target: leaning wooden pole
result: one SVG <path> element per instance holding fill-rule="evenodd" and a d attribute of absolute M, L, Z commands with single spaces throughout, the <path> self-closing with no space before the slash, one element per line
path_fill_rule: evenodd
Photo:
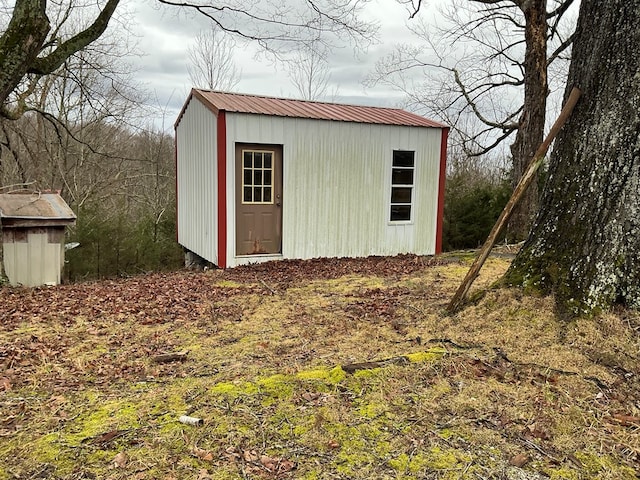
<path fill-rule="evenodd" d="M 447 307 L 447 311 L 451 313 L 457 311 L 463 303 L 472 284 L 490 253 L 497 239 L 503 230 L 516 206 L 529 186 L 535 178 L 535 174 L 541 165 L 550 145 L 569 117 L 581 94 L 579 88 L 573 88 L 568 99 L 561 112 L 546 138 L 536 151 L 525 172 L 518 183 L 488 237 L 455 294 Z"/>

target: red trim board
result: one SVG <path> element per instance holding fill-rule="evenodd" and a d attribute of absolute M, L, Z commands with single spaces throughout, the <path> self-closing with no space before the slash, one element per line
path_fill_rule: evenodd
<path fill-rule="evenodd" d="M 441 137 L 440 158 L 440 166 L 439 177 L 438 194 L 437 215 L 436 236 L 435 253 L 438 254 L 442 253 L 443 218 L 444 214 L 445 190 L 446 172 L 447 143 L 449 128 L 443 128 Z"/>
<path fill-rule="evenodd" d="M 226 268 L 227 264 L 227 196 L 226 173 L 227 169 L 226 120 L 225 111 L 219 110 L 217 118 L 217 168 L 218 208 L 217 214 L 218 226 L 218 268 Z"/>

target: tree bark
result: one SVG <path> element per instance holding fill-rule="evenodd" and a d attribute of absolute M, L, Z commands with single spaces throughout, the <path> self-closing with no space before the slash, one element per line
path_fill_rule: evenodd
<path fill-rule="evenodd" d="M 41 50 L 50 29 L 50 24 L 45 12 L 46 0 L 16 0 L 12 17 L 6 30 L 0 37 L 0 108 L 4 105 L 6 99 L 21 81 Z"/>
<path fill-rule="evenodd" d="M 531 0 L 518 3 L 525 17 L 525 32 L 524 85 L 524 103 L 515 140 L 511 147 L 513 166 L 512 185 L 514 189 L 524 174 L 537 148 L 543 142 L 546 108 L 546 101 L 548 93 L 547 70 L 547 35 L 546 0 Z M 537 182 L 534 181 L 526 192 L 514 211 L 508 226 L 508 236 L 510 240 L 520 241 L 526 238 L 538 208 L 538 193 Z"/>
<path fill-rule="evenodd" d="M 560 313 L 571 315 L 592 314 L 617 303 L 640 309 L 640 53 L 640 0 L 583 0 L 581 4 L 566 93 L 574 86 L 582 89 L 583 95 L 572 116 L 558 137 L 550 162 L 549 174 L 540 210 L 530 235 L 505 276 L 505 281 L 539 291 L 555 293 Z"/>
<path fill-rule="evenodd" d="M 89 45 L 103 34 L 120 0 L 107 0 L 104 7 L 92 24 L 77 34 L 61 43 L 53 50 L 46 55 L 40 56 L 46 49 L 47 37 L 51 28 L 46 12 L 47 0 L 16 0 L 11 19 L 7 28 L 0 36 L 0 116 L 15 119 L 23 113 L 24 106 L 20 105 L 12 111 L 7 107 L 7 100 L 11 94 L 20 84 L 27 74 L 46 75 L 52 73 L 60 67 L 67 58 Z"/>

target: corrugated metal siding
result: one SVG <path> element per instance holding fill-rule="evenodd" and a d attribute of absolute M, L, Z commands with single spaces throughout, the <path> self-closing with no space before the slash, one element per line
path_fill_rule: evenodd
<path fill-rule="evenodd" d="M 217 117 L 194 97 L 184 110 L 181 120 L 176 129 L 177 153 L 177 194 L 178 216 L 178 241 L 181 245 L 213 263 L 217 263 L 217 235 L 218 229 L 216 217 L 217 209 L 217 175 L 216 152 L 217 147 L 216 134 Z"/>
<path fill-rule="evenodd" d="M 233 146 L 235 142 L 283 144 L 283 258 L 301 258 L 382 255 L 394 255 L 399 253 L 434 254 L 435 245 L 441 129 L 349 123 L 243 114 L 227 114 L 228 170 L 227 178 L 229 214 L 228 245 L 228 266 L 252 261 L 251 257 L 234 259 L 235 232 Z M 393 225 L 388 222 L 390 195 L 392 150 L 414 150 L 416 154 L 414 220 L 411 224 Z"/>
<path fill-rule="evenodd" d="M 206 103 L 214 110 L 223 110 L 236 113 L 249 113 L 274 116 L 298 118 L 319 119 L 347 122 L 410 126 L 435 127 L 439 128 L 445 126 L 436 122 L 400 109 L 330 103 L 278 98 L 193 89 L 192 94 Z"/>
<path fill-rule="evenodd" d="M 5 272 L 12 286 L 24 286 L 31 287 L 45 285 L 56 285 L 60 283 L 61 277 L 61 269 L 64 262 L 64 243 L 49 243 L 49 233 L 31 233 L 27 235 L 27 241 L 22 242 L 4 242 L 3 247 L 3 258 Z"/>

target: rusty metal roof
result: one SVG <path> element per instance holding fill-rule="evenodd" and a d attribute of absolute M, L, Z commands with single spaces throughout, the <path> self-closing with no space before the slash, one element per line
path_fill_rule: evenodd
<path fill-rule="evenodd" d="M 341 104 L 288 99 L 196 89 L 192 89 L 191 94 L 176 122 L 177 126 L 187 105 L 193 96 L 197 97 L 210 109 L 216 113 L 220 111 L 288 117 L 389 125 L 410 126 L 440 128 L 448 128 L 444 125 L 401 109 Z"/>
<path fill-rule="evenodd" d="M 54 220 L 63 220 L 74 221 L 77 217 L 60 195 L 53 193 L 30 192 L 22 192 L 6 194 L 0 194 L 0 221 L 3 219 Z"/>

